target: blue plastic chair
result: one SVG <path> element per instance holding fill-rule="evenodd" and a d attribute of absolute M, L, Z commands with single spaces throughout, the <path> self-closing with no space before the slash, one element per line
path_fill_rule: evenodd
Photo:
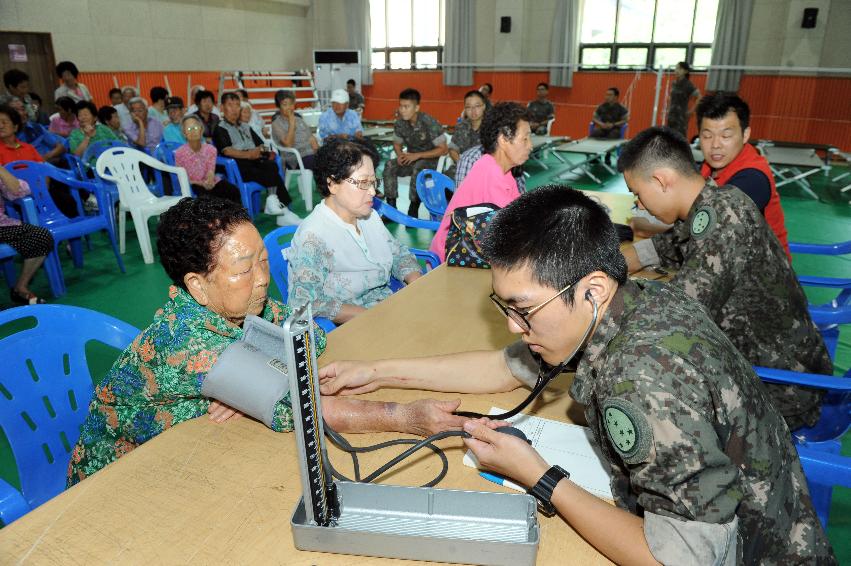
<path fill-rule="evenodd" d="M 13 200 L 3 199 L 6 204 L 6 211 L 9 216 L 30 224 L 39 225 L 38 216 L 34 200 L 29 196 Z M 61 297 L 66 291 L 63 274 L 57 251 L 55 250 L 48 254 L 42 266 L 48 278 L 49 286 L 54 297 Z M 4 275 L 11 287 L 18 278 L 11 260 L 17 254 L 11 246 L 1 245 L 3 252 L 0 252 L 0 260 L 3 264 Z"/>
<path fill-rule="evenodd" d="M 800 461 L 811 492 L 811 497 L 813 501 L 815 510 L 823 527 L 827 529 L 830 507 L 830 498 L 833 486 L 851 487 L 851 458 L 834 453 L 813 449 L 809 447 L 798 445 L 797 449 Z M 814 494 L 813 486 L 818 486 Z"/>
<path fill-rule="evenodd" d="M 447 190 L 454 193 L 456 187 L 454 181 L 447 176 L 434 170 L 428 169 L 424 169 L 418 174 L 415 182 L 416 192 L 430 214 L 431 220 L 439 222 L 445 213 L 448 204 L 446 194 Z"/>
<path fill-rule="evenodd" d="M 224 168 L 225 174 L 228 181 L 239 188 L 242 202 L 252 220 L 259 214 L 261 208 L 261 200 L 260 196 L 265 187 L 255 182 L 247 182 L 243 180 L 235 159 L 225 157 L 221 155 L 217 157 L 216 164 Z M 282 166 L 280 160 L 280 156 L 276 156 L 276 159 L 281 179 L 285 179 L 282 172 Z"/>
<path fill-rule="evenodd" d="M 841 447 L 841 438 L 851 427 L 851 378 L 803 373 L 755 366 L 754 370 L 764 382 L 797 385 L 822 389 L 826 391 L 823 401 L 820 420 L 814 427 L 804 427 L 793 432 L 792 439 L 798 448 L 804 447 L 816 453 L 839 455 Z M 827 524 L 834 482 L 825 482 L 823 476 L 811 477 L 804 468 L 814 506 L 823 524 Z"/>
<path fill-rule="evenodd" d="M 184 144 L 178 142 L 162 141 L 155 148 L 153 154 L 154 158 L 170 166 L 175 166 L 174 152 Z M 163 172 L 159 170 L 154 170 L 154 176 L 157 187 L 157 191 L 152 191 L 161 196 L 165 192 L 162 190 L 163 184 L 162 176 Z M 179 183 L 175 174 L 168 173 L 172 187 L 179 187 Z M 197 196 L 192 190 L 193 196 Z"/>
<path fill-rule="evenodd" d="M 86 357 L 86 344 L 94 340 L 119 350 L 125 349 L 139 333 L 138 329 L 113 317 L 83 308 L 61 305 L 32 305 L 0 311 L 0 325 L 16 321 L 35 320 L 35 326 L 0 339 L 0 357 L 5 368 L 0 376 L 0 425 L 9 442 L 22 485 L 19 492 L 0 478 L 0 522 L 6 525 L 63 491 L 71 452 L 79 437 L 81 427 L 88 414 L 88 407 L 94 388 Z"/>
<path fill-rule="evenodd" d="M 17 277 L 13 263 L 13 259 L 18 253 L 11 247 L 6 244 L 0 244 L 0 262 L 2 266 L 4 277 L 9 287 L 11 287 L 15 284 Z"/>
<path fill-rule="evenodd" d="M 113 203 L 110 192 L 102 183 L 81 181 L 66 171 L 45 163 L 37 163 L 22 161 L 15 161 L 6 165 L 7 170 L 16 177 L 27 181 L 34 201 L 37 217 L 37 224 L 48 229 L 54 237 L 54 245 L 57 252 L 60 241 L 69 240 L 75 267 L 82 267 L 83 261 L 81 237 L 106 229 L 120 270 L 124 273 L 125 269 L 116 240 L 112 215 Z M 75 193 L 82 188 L 95 194 L 98 204 L 99 212 L 95 215 L 69 218 L 59 211 L 48 192 L 46 178 L 56 180 L 68 186 Z"/>
<path fill-rule="evenodd" d="M 440 225 L 439 221 L 429 220 L 423 220 L 418 218 L 414 218 L 403 213 L 380 199 L 373 197 L 373 207 L 379 215 L 399 224 L 407 227 L 437 231 Z"/>

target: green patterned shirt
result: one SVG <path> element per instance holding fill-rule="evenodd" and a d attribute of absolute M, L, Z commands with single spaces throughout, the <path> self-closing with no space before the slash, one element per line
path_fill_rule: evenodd
<path fill-rule="evenodd" d="M 169 290 L 170 300 L 155 314 L 153 322 L 124 350 L 100 385 L 96 387 L 80 437 L 72 453 L 68 474 L 68 486 L 75 484 L 172 426 L 206 413 L 211 400 L 201 395 L 202 382 L 220 354 L 226 347 L 243 336 L 243 330 L 195 301 L 188 292 L 173 286 Z M 293 430 L 292 413 L 287 395 L 276 405 L 272 429 L 279 432 Z M 268 299 L 261 317 L 278 325 L 282 324 L 291 313 L 288 307 L 272 299 Z M 314 325 L 318 353 L 323 353 L 326 343 L 325 332 Z"/>

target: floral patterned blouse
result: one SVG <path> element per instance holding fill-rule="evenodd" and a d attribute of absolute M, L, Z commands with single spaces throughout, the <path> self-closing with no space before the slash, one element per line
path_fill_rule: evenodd
<path fill-rule="evenodd" d="M 72 453 L 67 480 L 68 487 L 77 483 L 174 425 L 205 414 L 211 401 L 199 393 L 207 373 L 215 363 L 219 354 L 229 345 L 243 336 L 243 330 L 195 301 L 186 290 L 173 286 L 169 290 L 170 300 L 155 314 L 153 322 L 122 352 L 101 384 L 96 387 L 80 437 Z M 289 399 L 286 395 L 276 406 L 272 429 L 279 432 L 292 430 L 293 423 Z M 268 299 L 261 317 L 280 326 L 289 315 L 290 310 L 278 301 Z M 326 341 L 324 331 L 314 325 L 318 353 L 324 352 Z"/>
<path fill-rule="evenodd" d="M 188 143 L 178 148 L 174 153 L 175 164 L 185 169 L 189 178 L 191 184 L 202 184 L 210 171 L 215 171 L 217 152 L 216 148 L 212 145 L 207 143 L 202 144 L 200 151 L 194 152 Z M 215 182 L 217 183 L 221 180 L 221 176 L 215 174 Z"/>

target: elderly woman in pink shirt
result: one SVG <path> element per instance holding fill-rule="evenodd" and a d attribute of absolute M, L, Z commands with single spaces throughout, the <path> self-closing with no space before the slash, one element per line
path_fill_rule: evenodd
<path fill-rule="evenodd" d="M 452 214 L 456 208 L 485 203 L 491 203 L 502 208 L 520 196 L 516 181 L 512 173 L 512 168 L 519 166 L 526 162 L 532 149 L 531 132 L 528 113 L 525 108 L 519 104 L 507 102 L 497 104 L 485 114 L 480 129 L 480 138 L 484 153 L 476 162 L 454 194 L 448 205 L 440 225 L 430 246 L 430 250 L 440 257 L 441 261 L 445 260 L 445 242 Z"/>
<path fill-rule="evenodd" d="M 181 122 L 182 132 L 188 142 L 175 150 L 174 155 L 175 165 L 186 169 L 193 191 L 199 196 L 209 196 L 221 198 L 241 203 L 241 197 L 239 189 L 234 185 L 223 179 L 215 173 L 217 150 L 213 145 L 204 142 L 203 138 L 204 126 L 200 118 L 196 114 L 185 115 Z"/>

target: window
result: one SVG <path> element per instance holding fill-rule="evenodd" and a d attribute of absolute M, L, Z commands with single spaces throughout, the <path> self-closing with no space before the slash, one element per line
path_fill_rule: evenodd
<path fill-rule="evenodd" d="M 588 69 L 598 69 L 673 66 L 680 61 L 688 61 L 694 68 L 706 67 L 710 64 L 718 0 L 596 0 L 585 2 L 581 22 L 580 53 L 581 67 Z"/>
<path fill-rule="evenodd" d="M 442 61 L 444 30 L 444 0 L 370 0 L 372 53 L 371 54 L 371 65 L 373 69 L 436 69 Z"/>

